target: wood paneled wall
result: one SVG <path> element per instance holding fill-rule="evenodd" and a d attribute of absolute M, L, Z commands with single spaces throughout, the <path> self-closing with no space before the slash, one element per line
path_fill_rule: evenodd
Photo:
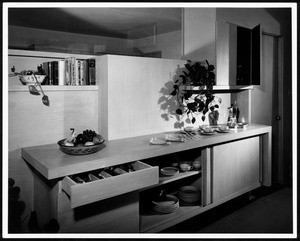
<path fill-rule="evenodd" d="M 106 55 L 98 58 L 96 62 L 99 73 L 99 101 L 100 105 L 99 120 L 99 128 L 106 138 L 110 140 L 168 131 L 172 131 L 181 127 L 178 123 L 183 123 L 185 126 L 192 125 L 186 122 L 187 117 L 179 118 L 175 114 L 175 110 L 179 107 L 176 103 L 176 98 L 171 98 L 170 94 L 173 90 L 174 81 L 179 77 L 186 61 L 184 60 L 159 59 L 124 56 Z M 226 123 L 228 114 L 228 108 L 231 103 L 231 93 L 225 93 L 216 95 L 222 98 L 220 111 L 219 123 Z M 208 117 L 204 123 L 201 119 L 202 115 L 198 115 L 197 120 L 193 125 L 197 127 L 203 124 L 208 124 Z"/>
<path fill-rule="evenodd" d="M 70 134 L 70 128 L 74 127 L 79 132 L 86 129 L 98 130 L 98 90 L 80 91 L 45 91 L 50 100 L 50 106 L 48 107 L 42 104 L 41 95 L 38 96 L 32 95 L 26 90 L 24 91 L 9 91 L 8 96 L 9 101 L 8 105 L 9 109 L 8 124 L 8 140 L 4 140 L 9 142 L 9 157 L 8 161 L 9 171 L 8 176 L 15 180 L 15 186 L 19 186 L 21 190 L 19 200 L 25 202 L 25 210 L 22 215 L 24 230 L 26 230 L 28 221 L 28 216 L 33 209 L 33 175 L 28 164 L 21 158 L 20 148 L 22 147 L 54 143 Z"/>

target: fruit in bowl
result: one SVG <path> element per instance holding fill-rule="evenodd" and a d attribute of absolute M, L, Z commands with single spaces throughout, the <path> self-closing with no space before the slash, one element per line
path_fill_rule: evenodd
<path fill-rule="evenodd" d="M 70 136 L 68 138 L 58 141 L 58 145 L 60 146 L 61 151 L 62 151 L 68 154 L 77 155 L 81 155 L 90 154 L 98 151 L 102 149 L 104 145 L 102 145 L 105 141 L 105 139 L 99 134 L 98 134 L 94 131 L 90 130 L 86 130 L 81 133 L 77 135 L 74 128 L 71 128 L 72 132 Z"/>
<path fill-rule="evenodd" d="M 105 141 L 103 137 L 99 134 L 92 130 L 85 130 L 81 133 L 77 135 L 74 128 L 71 128 L 72 132 L 70 136 L 71 137 L 66 138 L 63 144 L 66 146 L 89 146 L 94 145 L 101 144 Z"/>

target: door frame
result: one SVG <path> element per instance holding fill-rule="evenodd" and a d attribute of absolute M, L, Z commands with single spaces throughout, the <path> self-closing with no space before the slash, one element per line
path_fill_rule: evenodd
<path fill-rule="evenodd" d="M 283 161 L 284 153 L 283 149 L 284 145 L 283 138 L 283 125 L 284 121 L 283 108 L 283 100 L 284 102 L 283 94 L 284 96 L 283 89 L 284 68 L 283 65 L 283 42 L 284 40 L 282 35 L 279 35 L 262 31 L 262 35 L 268 36 L 276 38 L 277 44 L 277 78 L 272 85 L 276 92 L 276 98 L 274 98 L 274 92 L 273 95 L 273 100 L 276 99 L 277 97 L 277 103 L 278 107 L 277 109 L 278 113 L 274 113 L 274 110 L 272 110 L 273 120 L 272 122 L 273 132 L 276 131 L 277 139 L 278 137 L 279 146 L 277 159 L 278 163 L 276 172 L 277 176 L 272 178 L 275 182 L 280 184 L 284 184 L 285 180 L 284 175 L 284 165 Z M 275 115 L 279 115 L 281 118 L 276 124 L 278 128 L 274 129 Z"/>

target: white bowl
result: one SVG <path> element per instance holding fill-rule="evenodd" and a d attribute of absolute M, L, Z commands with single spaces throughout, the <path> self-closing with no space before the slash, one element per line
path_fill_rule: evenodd
<path fill-rule="evenodd" d="M 36 83 L 36 81 L 33 75 L 20 75 L 20 80 L 23 84 L 28 85 Z M 39 83 L 42 84 L 46 76 L 47 75 L 35 75 L 36 78 Z"/>
<path fill-rule="evenodd" d="M 189 132 L 194 132 L 197 130 L 192 126 L 186 126 L 188 127 L 184 127 L 184 131 Z"/>

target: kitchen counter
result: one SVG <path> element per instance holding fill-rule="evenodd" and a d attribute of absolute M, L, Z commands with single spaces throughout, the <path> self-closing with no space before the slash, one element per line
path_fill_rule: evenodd
<path fill-rule="evenodd" d="M 199 134 L 199 138 L 189 139 L 182 143 L 178 142 L 173 142 L 169 145 L 152 145 L 148 142 L 152 137 L 165 138 L 165 133 L 176 133 L 180 134 L 180 132 L 167 132 L 122 139 L 109 141 L 105 142 L 103 149 L 96 153 L 88 155 L 80 156 L 69 155 L 62 152 L 59 148 L 58 144 L 53 144 L 21 148 L 22 157 L 44 176 L 48 179 L 53 179 L 62 177 L 80 172 L 90 171 L 91 170 L 120 164 L 132 161 L 140 160 L 153 157 L 182 151 L 191 149 L 219 144 L 231 141 L 259 135 L 267 133 L 271 131 L 271 127 L 269 126 L 254 124 L 249 124 L 245 130 L 239 127 L 236 133 L 233 128 L 227 133 L 218 133 L 208 136 Z"/>
<path fill-rule="evenodd" d="M 204 212 L 240 195 L 244 194 L 261 186 L 271 186 L 271 126 L 250 124 L 245 128 L 232 129 L 227 133 L 216 133 L 212 135 L 203 135 L 199 133 L 195 135 L 186 135 L 185 142 L 174 142 L 164 145 L 153 145 L 149 142 L 151 138 L 158 138 L 165 139 L 165 135 L 171 133 L 180 134 L 179 131 L 161 133 L 108 141 L 103 145 L 103 149 L 96 153 L 82 156 L 69 155 L 62 152 L 57 144 L 42 145 L 22 148 L 22 158 L 32 166 L 34 181 L 33 187 L 34 199 L 34 209 L 37 213 L 39 221 L 44 224 L 52 218 L 57 219 L 60 225 L 60 232 L 69 233 L 80 232 L 103 233 L 122 233 L 157 232 Z M 178 210 L 167 214 L 158 213 L 152 210 L 151 201 L 158 190 L 166 190 L 174 196 L 182 185 L 189 185 L 196 186 L 201 192 L 201 200 L 191 205 L 185 205 L 180 202 Z M 184 158 L 182 160 L 192 162 L 196 160 L 201 163 L 201 169 L 185 172 L 180 172 L 174 176 L 161 176 L 160 167 L 166 167 L 173 161 L 174 153 Z M 88 180 L 82 182 L 77 182 L 75 177 L 79 175 L 97 175 L 103 171 L 129 162 L 133 167 L 133 171 L 122 174 Z"/>

